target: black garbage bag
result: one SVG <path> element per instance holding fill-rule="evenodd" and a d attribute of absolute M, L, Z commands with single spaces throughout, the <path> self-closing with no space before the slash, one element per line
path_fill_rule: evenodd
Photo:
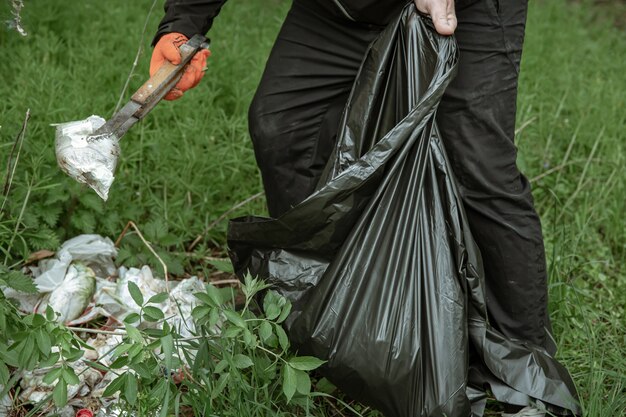
<path fill-rule="evenodd" d="M 436 108 L 448 83 L 454 76 L 458 55 L 454 39 L 437 35 L 429 20 L 418 15 L 413 5 L 406 7 L 371 46 L 366 55 L 346 106 L 333 155 L 314 194 L 277 219 L 251 217 L 236 219 L 229 224 L 228 240 L 235 271 L 241 276 L 249 272 L 268 281 L 294 304 L 285 326 L 291 341 L 301 354 L 311 354 L 328 361 L 323 372 L 348 395 L 382 411 L 388 417 L 444 416 L 465 417 L 482 414 L 483 393 L 488 389 L 499 401 L 522 405 L 538 401 L 557 415 L 579 414 L 575 388 L 566 370 L 541 347 L 517 344 L 490 327 L 487 316 L 481 258 L 468 226 L 459 195 L 435 122 Z"/>

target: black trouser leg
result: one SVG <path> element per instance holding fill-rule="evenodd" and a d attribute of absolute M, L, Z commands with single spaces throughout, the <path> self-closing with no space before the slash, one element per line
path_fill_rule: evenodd
<path fill-rule="evenodd" d="M 347 21 L 335 16 L 312 0 L 296 0 L 287 16 L 267 62 L 265 70 L 249 111 L 249 126 L 257 160 L 263 179 L 270 215 L 275 218 L 306 198 L 314 189 L 333 147 L 341 114 L 367 46 L 379 32 L 364 25 Z"/>
<path fill-rule="evenodd" d="M 523 0 L 459 0 L 457 4 L 458 27 L 456 35 L 460 49 L 460 62 L 457 76 L 448 88 L 438 111 L 438 124 L 458 181 L 472 232 L 481 251 L 485 267 L 487 294 L 487 304 L 492 324 L 510 338 L 525 340 L 551 348 L 545 329 L 550 327 L 547 311 L 547 281 L 543 242 L 539 218 L 535 211 L 529 183 L 516 166 L 516 150 L 514 138 L 518 74 L 523 42 L 527 3 Z"/>

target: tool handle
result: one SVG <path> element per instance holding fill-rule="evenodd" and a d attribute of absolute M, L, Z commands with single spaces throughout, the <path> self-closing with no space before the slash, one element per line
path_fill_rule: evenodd
<path fill-rule="evenodd" d="M 163 64 L 156 73 L 137 90 L 130 99 L 142 106 L 134 115 L 139 119 L 144 118 L 160 100 L 177 84 L 194 55 L 202 49 L 208 48 L 208 43 L 206 38 L 201 35 L 194 35 L 188 42 L 180 46 L 181 60 L 180 64 L 175 65 L 168 61 Z"/>

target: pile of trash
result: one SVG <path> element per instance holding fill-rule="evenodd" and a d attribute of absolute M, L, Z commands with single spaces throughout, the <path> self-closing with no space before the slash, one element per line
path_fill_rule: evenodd
<path fill-rule="evenodd" d="M 36 266 L 27 267 L 34 278 L 39 293 L 30 294 L 17 291 L 10 288 L 1 288 L 7 298 L 13 300 L 20 310 L 26 313 L 37 312 L 44 315 L 48 306 L 56 313 L 57 321 L 69 327 L 78 326 L 106 316 L 109 323 L 120 323 L 130 314 L 140 312 L 141 308 L 133 299 L 128 288 L 128 283 L 133 282 L 140 290 L 145 301 L 157 294 L 168 293 L 168 297 L 162 303 L 149 303 L 164 312 L 165 319 L 160 322 L 141 321 L 132 324 L 140 328 L 162 327 L 164 320 L 183 337 L 191 337 L 195 332 L 195 326 L 190 314 L 197 302 L 193 294 L 206 291 L 204 283 L 195 276 L 178 281 L 165 281 L 154 277 L 150 267 L 134 268 L 116 267 L 113 261 L 117 254 L 117 249 L 110 239 L 97 235 L 85 235 L 75 237 L 65 242 L 53 258 L 40 260 Z M 107 368 L 112 362 L 111 352 L 122 342 L 122 335 L 115 331 L 96 333 L 85 341 L 94 350 L 86 350 L 83 358 L 71 364 L 81 383 L 68 386 L 68 404 L 64 408 L 55 410 L 54 415 L 65 417 L 95 415 L 87 409 L 98 410 L 97 417 L 107 417 L 119 415 L 117 408 L 117 396 L 106 398 L 102 396 L 105 388 L 117 375 L 111 372 L 103 373 L 88 366 L 84 360 L 97 361 Z M 55 385 L 43 383 L 43 378 L 52 368 L 41 368 L 21 374 L 19 402 L 36 403 L 50 397 Z M 8 396 L 0 399 L 0 417 L 10 415 L 11 400 Z"/>

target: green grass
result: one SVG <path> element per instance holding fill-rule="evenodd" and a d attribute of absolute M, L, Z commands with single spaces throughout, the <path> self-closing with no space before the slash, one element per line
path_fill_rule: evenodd
<path fill-rule="evenodd" d="M 228 208 L 262 190 L 247 130 L 247 108 L 289 2 L 276 0 L 229 1 L 211 32 L 213 54 L 205 80 L 180 101 L 161 104 L 122 140 L 123 158 L 107 204 L 59 172 L 54 159 L 54 123 L 80 119 L 95 113 L 109 118 L 132 65 L 151 0 L 129 2 L 120 0 L 74 2 L 49 0 L 27 3 L 22 15 L 27 37 L 0 28 L 0 76 L 0 165 L 3 180 L 9 153 L 27 108 L 33 112 L 7 204 L 8 216 L 0 217 L 0 262 L 13 266 L 39 248 L 54 249 L 59 242 L 80 232 L 95 232 L 116 237 L 129 219 L 137 223 L 168 257 L 174 271 L 191 268 L 184 249 Z M 626 191 L 624 183 L 625 141 L 626 42 L 623 33 L 609 21 L 610 11 L 597 12 L 590 4 L 555 0 L 531 1 L 521 76 L 518 109 L 519 165 L 533 182 L 534 196 L 543 222 L 550 276 L 550 303 L 560 359 L 570 369 L 579 388 L 587 417 L 626 415 L 626 330 L 626 227 L 622 217 L 626 207 Z M 130 93 L 146 80 L 151 35 L 161 15 L 159 0 L 143 43 L 146 49 L 131 80 Z M 225 222 L 218 224 L 196 250 L 196 257 L 224 247 Z M 264 200 L 257 199 L 232 214 L 264 213 Z M 135 259 L 128 248 L 121 258 L 129 263 L 154 259 Z M 9 17 L 7 2 L 0 2 L 0 21 Z"/>

